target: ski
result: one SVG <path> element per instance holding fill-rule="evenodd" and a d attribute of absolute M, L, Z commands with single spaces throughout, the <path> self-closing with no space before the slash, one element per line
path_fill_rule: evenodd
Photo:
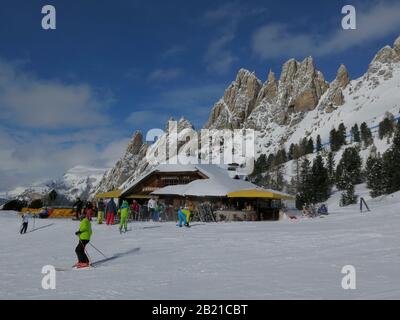
<path fill-rule="evenodd" d="M 88 270 L 94 269 L 95 267 L 91 264 L 90 266 L 82 268 L 77 268 L 73 266 L 68 268 L 58 267 L 55 268 L 56 271 L 62 272 L 71 271 Z"/>

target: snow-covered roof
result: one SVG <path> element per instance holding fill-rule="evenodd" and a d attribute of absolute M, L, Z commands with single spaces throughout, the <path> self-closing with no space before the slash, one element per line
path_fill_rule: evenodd
<path fill-rule="evenodd" d="M 156 172 L 159 173 L 164 173 L 185 172 L 194 172 L 199 171 L 195 165 L 187 164 L 189 165 L 173 164 L 161 164 L 144 173 L 134 180 L 123 187 L 122 194 L 126 193 L 128 191 L 134 187 L 144 179 Z"/>
<path fill-rule="evenodd" d="M 210 164 L 200 164 L 198 165 L 194 165 L 195 169 L 209 178 L 196 180 L 184 185 L 179 185 L 167 186 L 153 192 L 152 195 L 168 195 L 191 196 L 206 196 L 225 197 L 230 192 L 241 190 L 257 188 L 257 186 L 250 182 L 231 178 L 228 171 L 216 165 Z"/>

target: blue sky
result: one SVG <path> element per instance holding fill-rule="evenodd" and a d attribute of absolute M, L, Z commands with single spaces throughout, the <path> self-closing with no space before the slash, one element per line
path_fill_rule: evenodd
<path fill-rule="evenodd" d="M 136 1 L 121 0 L 107 1 L 84 0 L 80 1 L 53 0 L 47 1 L 1 0 L 0 23 L 0 191 L 39 180 L 58 176 L 75 164 L 109 167 L 120 157 L 132 133 L 137 129 L 164 128 L 166 120 L 171 116 L 186 116 L 197 128 L 203 125 L 211 108 L 242 67 L 255 72 L 263 82 L 270 68 L 279 76 L 282 64 L 291 57 L 300 59 L 313 54 L 317 66 L 329 80 L 333 80 L 338 66 L 344 62 L 353 78 L 362 75 L 376 52 L 387 43 L 391 45 L 400 32 L 400 6 L 397 1 L 210 1 L 206 0 Z M 341 27 L 341 8 L 346 4 L 354 4 L 357 10 L 358 30 L 344 32 Z M 57 30 L 46 31 L 41 28 L 41 7 L 47 4 L 54 5 L 57 11 Z"/>

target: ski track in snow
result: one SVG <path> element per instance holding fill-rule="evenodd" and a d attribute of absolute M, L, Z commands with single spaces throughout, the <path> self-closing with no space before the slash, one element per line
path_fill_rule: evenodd
<path fill-rule="evenodd" d="M 41 285 L 42 277 L 41 270 L 44 265 L 53 265 L 61 269 L 72 265 L 76 259 L 74 250 L 77 243 L 74 233 L 78 226 L 76 221 L 61 219 L 51 220 L 55 225 L 22 236 L 18 234 L 21 219 L 13 213 L 0 212 L 0 284 L 0 298 L 5 299 L 266 299 L 400 299 L 400 211 L 400 193 L 372 200 L 368 196 L 365 186 L 357 186 L 357 192 L 366 198 L 373 212 L 360 214 L 358 205 L 340 209 L 336 204 L 340 194 L 335 194 L 328 203 L 331 214 L 325 218 L 290 220 L 275 222 L 254 222 L 209 224 L 195 223 L 196 227 L 188 229 L 177 228 L 174 223 L 134 223 L 132 232 L 120 235 L 117 226 L 98 225 L 93 223 L 93 244 L 108 257 L 118 256 L 90 270 L 57 272 L 57 290 L 42 290 Z M 342 290 L 342 267 L 349 264 L 355 266 L 357 273 L 357 290 Z M 102 256 L 88 245 L 87 249 L 93 261 L 104 260 Z M 36 220 L 36 228 L 49 224 L 49 220 Z M 160 228 L 148 228 L 157 224 Z"/>

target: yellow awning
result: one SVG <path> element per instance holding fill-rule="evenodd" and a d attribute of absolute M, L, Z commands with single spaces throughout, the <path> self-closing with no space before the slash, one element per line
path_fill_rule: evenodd
<path fill-rule="evenodd" d="M 141 195 L 135 194 L 137 195 L 133 194 L 135 195 L 130 195 L 125 197 L 125 198 L 132 199 L 151 199 L 152 196 L 150 195 Z"/>
<path fill-rule="evenodd" d="M 248 190 L 241 190 L 229 193 L 227 194 L 228 198 L 261 198 L 276 199 L 280 199 L 293 200 L 296 198 L 293 196 L 279 193 L 268 190 L 256 189 L 252 189 Z"/>
<path fill-rule="evenodd" d="M 107 198 L 119 198 L 121 194 L 122 190 L 117 189 L 117 190 L 110 191 L 105 193 L 100 193 L 96 195 L 96 198 Z"/>

